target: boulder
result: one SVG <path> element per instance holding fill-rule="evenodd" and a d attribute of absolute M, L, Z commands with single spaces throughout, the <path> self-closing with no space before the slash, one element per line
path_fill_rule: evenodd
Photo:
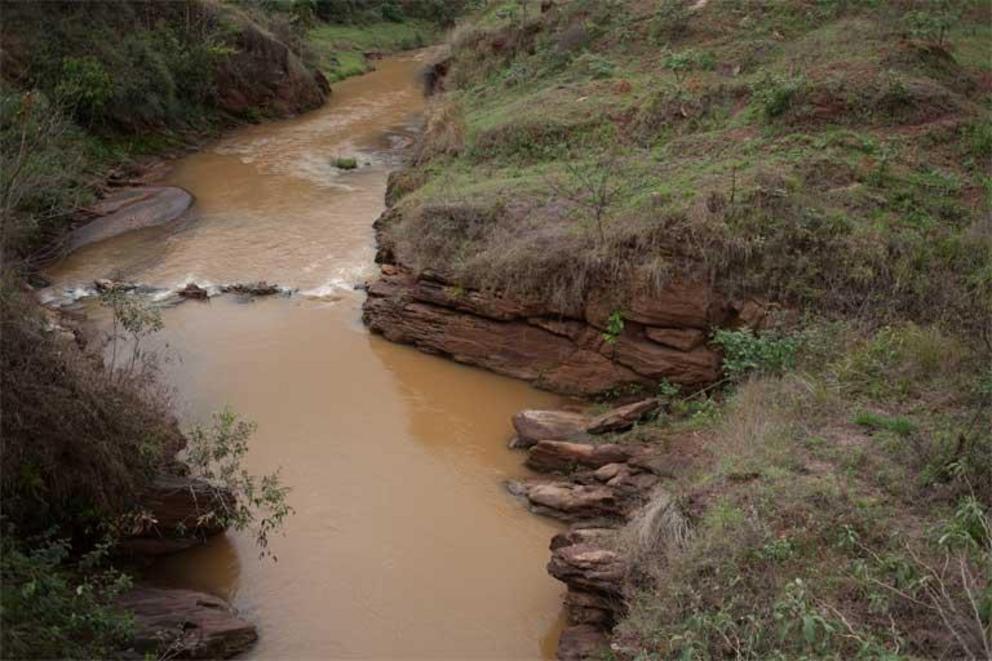
<path fill-rule="evenodd" d="M 600 543 L 616 535 L 616 530 L 612 528 L 592 527 L 577 527 L 574 525 L 567 530 L 556 534 L 552 539 L 549 547 L 551 551 L 567 546 L 584 543 Z"/>
<path fill-rule="evenodd" d="M 251 283 L 238 283 L 222 287 L 223 293 L 233 293 L 248 296 L 269 296 L 281 293 L 283 291 L 278 285 L 267 283 L 265 280 Z"/>
<path fill-rule="evenodd" d="M 582 485 L 564 481 L 545 482 L 533 481 L 531 482 L 510 482 L 507 487 L 511 492 L 526 499 L 532 511 L 565 521 L 615 519 L 621 517 L 623 513 L 622 504 L 611 487 Z"/>
<path fill-rule="evenodd" d="M 623 431 L 631 428 L 634 424 L 655 411 L 660 407 L 660 401 L 655 398 L 650 398 L 613 409 L 595 418 L 588 424 L 587 431 L 591 434 L 600 434 L 610 432 Z"/>
<path fill-rule="evenodd" d="M 607 634 L 601 627 L 589 624 L 580 624 L 565 628 L 560 636 L 556 653 L 556 658 L 560 661 L 583 661 L 587 659 L 604 658 L 604 650 L 608 649 L 609 640 Z"/>
<path fill-rule="evenodd" d="M 586 429 L 589 424 L 589 418 L 582 414 L 564 411 L 546 410 L 524 410 L 515 414 L 512 419 L 512 423 L 517 436 L 514 447 L 529 447 L 542 440 L 557 441 L 580 441 L 589 439 Z"/>
<path fill-rule="evenodd" d="M 549 574 L 570 587 L 582 591 L 587 591 L 618 598 L 622 596 L 624 579 L 627 571 L 627 566 L 619 553 L 593 544 L 581 543 L 558 548 L 554 551 L 547 567 Z"/>
<path fill-rule="evenodd" d="M 201 543 L 207 537 L 221 533 L 226 529 L 223 513 L 234 506 L 234 496 L 230 492 L 203 479 L 170 475 L 158 476 L 141 497 L 141 509 L 148 514 L 138 521 L 132 533 L 121 541 L 120 546 L 123 550 L 146 555 L 162 555 L 176 552 Z"/>
<path fill-rule="evenodd" d="M 177 292 L 179 296 L 185 299 L 202 300 L 207 300 L 209 297 L 207 290 L 191 282 Z"/>
<path fill-rule="evenodd" d="M 541 472 L 567 472 L 579 466 L 590 468 L 598 468 L 607 464 L 624 462 L 631 457 L 631 451 L 624 446 L 613 444 L 605 444 L 595 445 L 562 441 L 541 440 L 530 448 L 526 464 L 529 468 Z"/>
<path fill-rule="evenodd" d="M 155 658 L 213 659 L 232 657 L 249 649 L 258 637 L 256 627 L 238 616 L 228 603 L 221 599 L 204 593 L 189 590 L 137 587 L 119 597 L 117 604 L 124 610 L 133 614 L 135 629 L 132 649 L 144 658 L 150 655 Z"/>

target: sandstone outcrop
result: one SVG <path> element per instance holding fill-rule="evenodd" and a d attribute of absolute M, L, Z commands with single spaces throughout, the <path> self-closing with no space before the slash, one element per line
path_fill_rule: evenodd
<path fill-rule="evenodd" d="M 626 462 L 631 456 L 631 450 L 621 445 L 611 444 L 595 444 L 542 440 L 529 449 L 526 465 L 533 470 L 540 472 L 568 472 L 579 467 L 598 468 L 606 465 Z"/>
<path fill-rule="evenodd" d="M 232 115 L 243 116 L 262 111 L 267 114 L 283 116 L 297 114 L 322 106 L 330 90 L 329 83 L 319 70 L 310 70 L 296 53 L 272 34 L 246 17 L 232 12 L 228 18 L 236 32 L 237 51 L 219 62 L 214 73 L 217 105 Z"/>
<path fill-rule="evenodd" d="M 385 265 L 380 278 L 369 285 L 363 320 L 374 331 L 393 341 L 412 345 L 421 350 L 532 382 L 539 387 L 568 394 L 591 395 L 629 386 L 653 387 L 662 377 L 683 386 L 699 386 L 719 378 L 719 353 L 701 344 L 694 344 L 699 333 L 730 318 L 731 308 L 709 289 L 697 284 L 673 285 L 655 297 L 634 297 L 622 333 L 612 342 L 603 337 L 611 306 L 597 300 L 587 305 L 585 312 L 566 316 L 537 300 L 517 300 L 481 291 L 467 291 L 443 281 L 435 274 L 417 276 L 396 266 Z M 683 330 L 681 338 L 658 343 L 658 330 Z"/>
<path fill-rule="evenodd" d="M 148 514 L 136 523 L 136 529 L 119 543 L 122 550 L 144 555 L 162 555 L 176 552 L 198 544 L 208 537 L 221 533 L 226 529 L 224 513 L 233 507 L 233 494 L 202 479 L 171 475 L 162 475 L 156 478 L 141 498 L 141 507 Z"/>
<path fill-rule="evenodd" d="M 657 490 L 661 476 L 667 474 L 667 458 L 654 447 L 638 444 L 596 443 L 596 434 L 625 430 L 659 410 L 662 401 L 652 398 L 620 406 L 595 417 L 564 411 L 521 411 L 513 417 L 514 427 L 528 448 L 527 465 L 534 470 L 558 474 L 554 476 L 507 482 L 507 489 L 525 502 L 532 512 L 570 522 L 571 528 L 554 536 L 550 543 L 551 557 L 547 567 L 549 573 L 568 587 L 564 602 L 567 624 L 559 639 L 557 658 L 573 660 L 599 658 L 608 647 L 610 630 L 624 614 L 628 568 L 619 546 L 615 543 L 617 528 L 632 518 Z"/>
<path fill-rule="evenodd" d="M 655 398 L 641 400 L 613 409 L 594 418 L 587 426 L 587 431 L 591 434 L 599 434 L 613 432 L 624 431 L 634 426 L 637 422 L 654 413 L 660 408 L 661 402 Z"/>
<path fill-rule="evenodd" d="M 527 448 L 542 440 L 565 441 L 587 441 L 590 437 L 586 430 L 589 424 L 590 420 L 587 416 L 577 413 L 549 410 L 523 410 L 513 416 L 512 422 L 516 435 L 511 447 Z"/>
<path fill-rule="evenodd" d="M 118 598 L 120 608 L 134 615 L 135 633 L 131 650 L 137 659 L 149 656 L 156 658 L 210 659 L 228 658 L 246 651 L 258 638 L 256 627 L 239 617 L 226 601 L 204 593 L 189 590 L 137 587 Z"/>
<path fill-rule="evenodd" d="M 74 230 L 69 234 L 66 246 L 70 252 L 92 243 L 135 230 L 165 224 L 177 220 L 189 210 L 193 203 L 193 197 L 186 191 L 180 188 L 171 186 L 150 186 L 122 190 L 102 200 L 90 210 L 97 218 Z"/>

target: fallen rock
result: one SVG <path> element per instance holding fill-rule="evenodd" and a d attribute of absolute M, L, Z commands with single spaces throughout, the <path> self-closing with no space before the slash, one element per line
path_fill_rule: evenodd
<path fill-rule="evenodd" d="M 566 521 L 615 519 L 621 517 L 623 513 L 622 504 L 618 500 L 613 489 L 602 485 L 591 486 L 562 481 L 553 482 L 511 482 L 506 486 L 510 492 L 526 499 L 532 511 Z"/>
<path fill-rule="evenodd" d="M 268 296 L 280 293 L 282 290 L 278 285 L 267 283 L 265 280 L 252 283 L 239 283 L 222 287 L 223 293 L 234 293 L 249 296 Z"/>
<path fill-rule="evenodd" d="M 113 280 L 103 278 L 94 280 L 94 288 L 100 293 L 105 293 L 113 291 L 133 291 L 137 289 L 138 285 L 134 283 Z"/>
<path fill-rule="evenodd" d="M 512 423 L 517 435 L 513 446 L 527 448 L 542 440 L 559 441 L 580 441 L 589 439 L 586 429 L 589 424 L 589 419 L 582 414 L 563 411 L 543 410 L 524 410 L 515 414 L 512 419 Z"/>
<path fill-rule="evenodd" d="M 601 543 L 605 540 L 613 537 L 616 533 L 615 528 L 589 527 L 585 528 L 573 526 L 567 530 L 556 534 L 552 539 L 549 547 L 552 552 L 562 547 L 585 543 Z"/>
<path fill-rule="evenodd" d="M 542 440 L 531 447 L 526 462 L 527 467 L 540 472 L 567 472 L 579 466 L 590 468 L 598 468 L 608 464 L 624 462 L 632 456 L 631 450 L 623 446 L 614 444 L 605 444 L 595 445 L 562 441 Z"/>
<path fill-rule="evenodd" d="M 650 398 L 613 409 L 593 419 L 585 429 L 591 434 L 599 434 L 626 430 L 630 428 L 637 422 L 657 410 L 660 406 L 660 401 L 655 398 Z"/>
<path fill-rule="evenodd" d="M 588 624 L 580 624 L 565 628 L 560 636 L 556 653 L 556 658 L 560 661 L 582 661 L 589 659 L 602 657 L 605 649 L 608 649 L 608 638 L 606 632 L 600 627 Z"/>
<path fill-rule="evenodd" d="M 623 581 L 627 570 L 626 564 L 618 553 L 593 544 L 581 543 L 558 548 L 553 553 L 547 567 L 549 574 L 570 587 L 582 591 L 589 591 L 618 598 L 622 596 Z"/>
<path fill-rule="evenodd" d="M 179 296 L 186 299 L 201 300 L 207 300 L 209 297 L 207 290 L 199 286 L 191 282 L 177 292 Z"/>
<path fill-rule="evenodd" d="M 203 479 L 168 475 L 163 475 L 156 478 L 141 498 L 141 508 L 149 515 L 140 520 L 132 534 L 121 541 L 120 546 L 123 550 L 146 555 L 162 555 L 176 552 L 198 544 L 208 537 L 222 532 L 227 528 L 222 513 L 232 508 L 234 503 L 233 494 Z"/>
<path fill-rule="evenodd" d="M 593 477 L 600 482 L 607 482 L 613 479 L 623 472 L 629 472 L 630 469 L 626 463 L 612 463 L 601 466 L 593 473 Z"/>
<path fill-rule="evenodd" d="M 131 647 L 143 657 L 201 659 L 228 658 L 248 650 L 258 637 L 256 627 L 238 616 L 228 603 L 221 599 L 207 594 L 190 590 L 175 590 L 146 587 L 137 587 L 118 598 L 118 606 L 134 615 L 135 634 Z"/>

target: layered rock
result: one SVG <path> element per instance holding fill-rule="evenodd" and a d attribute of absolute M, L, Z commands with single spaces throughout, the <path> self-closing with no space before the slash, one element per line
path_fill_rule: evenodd
<path fill-rule="evenodd" d="M 89 244 L 104 240 L 131 231 L 164 224 L 177 220 L 189 210 L 193 203 L 193 196 L 183 189 L 172 186 L 149 186 L 122 190 L 106 197 L 88 211 L 97 218 L 69 233 L 66 246 L 70 252 Z"/>
<path fill-rule="evenodd" d="M 141 505 L 144 515 L 136 524 L 133 532 L 120 542 L 120 548 L 130 552 L 145 555 L 165 555 L 189 548 L 200 543 L 208 537 L 224 532 L 227 528 L 225 513 L 234 506 L 233 496 L 230 492 L 202 479 L 171 475 L 159 475 L 142 495 Z"/>
<path fill-rule="evenodd" d="M 214 72 L 217 106 L 233 115 L 244 116 L 260 110 L 269 114 L 282 116 L 296 114 L 319 107 L 323 104 L 330 90 L 328 82 L 320 71 L 309 69 L 295 52 L 267 30 L 239 13 L 231 12 L 225 18 L 236 32 L 237 51 L 219 61 Z"/>
<path fill-rule="evenodd" d="M 617 528 L 633 517 L 651 497 L 657 497 L 660 478 L 668 473 L 667 459 L 655 448 L 639 444 L 598 443 L 597 435 L 625 430 L 657 412 L 662 402 L 653 398 L 620 406 L 597 416 L 559 411 L 521 411 L 513 417 L 514 427 L 528 449 L 527 465 L 534 470 L 556 475 L 508 482 L 507 489 L 523 500 L 532 512 L 572 523 L 571 527 L 551 539 L 548 572 L 568 587 L 564 602 L 567 624 L 559 639 L 557 658 L 572 661 L 599 658 L 607 651 L 613 626 L 624 614 L 628 567 L 619 546 L 615 543 Z"/>
<path fill-rule="evenodd" d="M 532 382 L 536 386 L 567 394 L 590 395 L 631 386 L 651 387 L 663 378 L 686 387 L 698 386 L 718 379 L 719 354 L 698 341 L 708 328 L 729 321 L 733 309 L 709 288 L 693 283 L 675 284 L 654 296 L 635 296 L 624 309 L 625 325 L 619 336 L 608 341 L 604 333 L 613 308 L 606 298 L 593 298 L 582 311 L 563 314 L 536 300 L 519 300 L 479 291 L 467 291 L 443 281 L 435 273 L 416 276 L 403 268 L 385 265 L 380 278 L 369 285 L 363 320 L 374 331 L 393 341 L 412 345 L 421 350 Z"/>
<path fill-rule="evenodd" d="M 119 607 L 133 615 L 135 628 L 132 650 L 137 658 L 146 658 L 150 655 L 155 658 L 215 659 L 232 657 L 247 650 L 258 638 L 256 627 L 238 616 L 226 601 L 207 594 L 190 590 L 138 587 L 121 596 L 117 602 Z"/>

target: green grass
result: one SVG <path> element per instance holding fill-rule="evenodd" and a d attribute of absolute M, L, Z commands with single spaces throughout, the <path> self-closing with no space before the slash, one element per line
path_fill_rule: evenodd
<path fill-rule="evenodd" d="M 415 19 L 409 19 L 403 22 L 391 22 L 385 21 L 371 24 L 349 25 L 321 24 L 311 29 L 307 35 L 308 42 L 318 59 L 318 66 L 332 82 L 368 72 L 374 64 L 364 54 L 373 52 L 387 54 L 422 47 L 436 41 L 439 36 L 439 31 L 436 25 L 429 22 Z"/>

